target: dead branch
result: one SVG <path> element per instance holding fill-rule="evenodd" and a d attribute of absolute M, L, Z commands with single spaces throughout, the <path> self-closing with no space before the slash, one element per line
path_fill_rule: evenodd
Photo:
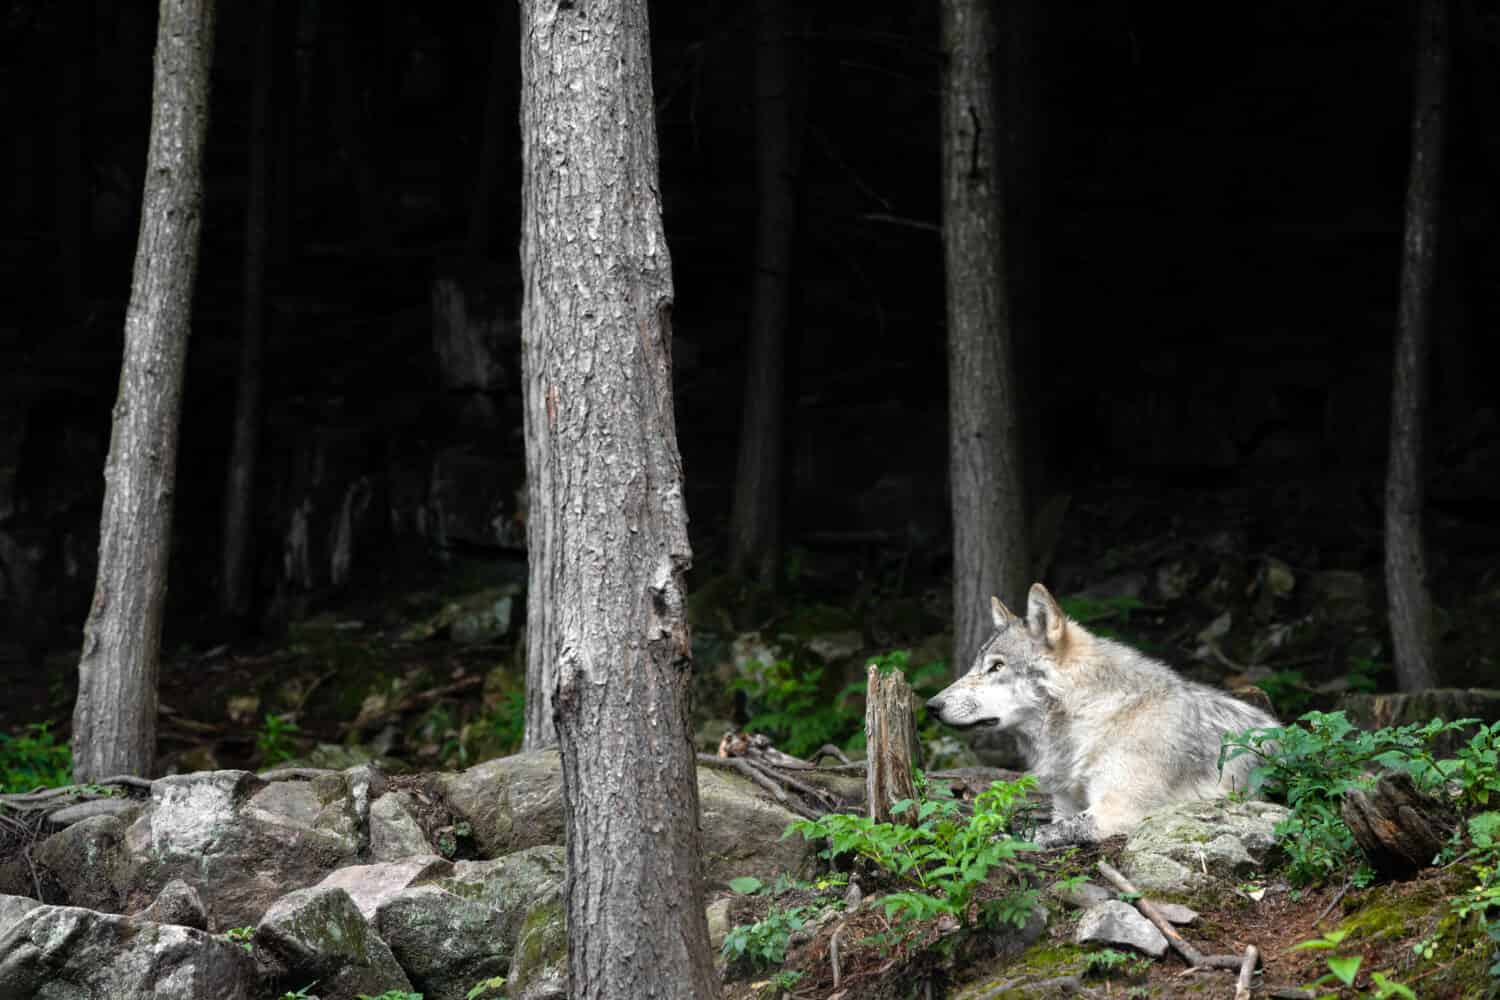
<path fill-rule="evenodd" d="M 1246 950 L 1240 969 L 1236 985 L 1235 1000 L 1250 1000 L 1251 994 L 1252 981 L 1259 957 L 1258 949 L 1253 945 L 1249 945 Z"/>

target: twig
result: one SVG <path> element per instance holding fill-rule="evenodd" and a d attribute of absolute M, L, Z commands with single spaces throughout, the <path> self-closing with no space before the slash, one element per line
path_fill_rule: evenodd
<path fill-rule="evenodd" d="M 1321 912 L 1311 927 L 1316 928 L 1332 911 L 1344 897 L 1352 885 L 1352 879 L 1348 879 L 1329 903 Z"/>
<path fill-rule="evenodd" d="M 1234 955 L 1215 955 L 1205 956 L 1186 940 L 1151 901 L 1142 897 L 1137 889 L 1124 876 L 1105 861 L 1099 860 L 1097 866 L 1102 875 L 1121 891 L 1135 897 L 1134 906 L 1162 932 L 1172 946 L 1190 966 L 1236 970 L 1241 967 L 1242 957 Z"/>
<path fill-rule="evenodd" d="M 810 756 L 810 762 L 815 764 L 822 758 L 826 756 L 831 756 L 840 761 L 844 765 L 849 765 L 851 762 L 848 756 L 838 747 L 832 744 L 825 744 Z"/>
<path fill-rule="evenodd" d="M 1252 980 L 1259 957 L 1258 949 L 1253 944 L 1246 948 L 1245 955 L 1239 970 L 1235 993 L 1235 1000 L 1250 1000 Z"/>
<path fill-rule="evenodd" d="M 836 990 L 840 987 L 841 975 L 839 956 L 839 939 L 846 925 L 841 923 L 831 936 L 829 943 L 829 955 L 833 979 L 833 989 Z"/>
<path fill-rule="evenodd" d="M 0 803 L 21 807 L 43 802 L 63 796 L 88 796 L 99 797 L 91 790 L 98 786 L 119 785 L 134 787 L 149 790 L 152 784 L 150 780 L 128 775 L 117 775 L 92 782 L 72 785 L 28 793 L 19 793 L 0 796 Z"/>

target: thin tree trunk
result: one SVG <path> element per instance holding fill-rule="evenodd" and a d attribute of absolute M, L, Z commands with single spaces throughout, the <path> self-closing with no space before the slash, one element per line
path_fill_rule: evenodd
<path fill-rule="evenodd" d="M 757 227 L 745 388 L 731 525 L 731 560 L 734 569 L 771 586 L 778 579 L 780 560 L 781 481 L 784 451 L 783 430 L 784 358 L 791 294 L 791 254 L 796 225 L 796 178 L 799 156 L 793 129 L 785 0 L 757 0 L 755 64 L 755 161 L 757 184 Z"/>
<path fill-rule="evenodd" d="M 237 384 L 237 397 L 227 475 L 223 533 L 223 559 L 220 600 L 222 614 L 242 620 L 249 614 L 253 563 L 254 485 L 260 423 L 261 370 L 266 317 L 265 298 L 269 224 L 270 101 L 275 63 L 274 43 L 278 21 L 275 1 L 259 13 L 256 26 L 250 131 L 244 262 L 244 309 Z"/>
<path fill-rule="evenodd" d="M 488 86 L 481 130 L 482 136 L 479 162 L 474 184 L 474 193 L 467 238 L 468 253 L 479 258 L 488 252 L 492 238 L 494 203 L 493 196 L 497 186 L 497 176 L 514 120 L 506 111 L 510 89 L 510 72 L 513 66 L 515 8 L 507 3 L 495 6 L 495 21 L 488 77 Z"/>
<path fill-rule="evenodd" d="M 941 11 L 944 70 L 942 108 L 944 249 L 945 253 L 949 380 L 950 480 L 954 541 L 954 666 L 963 673 L 990 629 L 990 596 L 1017 603 L 1026 590 L 1028 565 L 1020 451 L 1005 274 L 992 59 L 996 40 L 990 5 L 984 0 L 942 0 Z"/>
<path fill-rule="evenodd" d="M 73 732 L 74 778 L 84 782 L 119 773 L 145 775 L 152 771 L 155 742 L 158 659 L 171 534 L 180 403 L 199 245 L 202 198 L 202 153 L 207 130 L 214 13 L 213 0 L 161 0 L 154 72 L 153 114 L 139 239 L 125 327 L 124 357 L 107 464 L 96 589 L 85 630 Z"/>
<path fill-rule="evenodd" d="M 1411 157 L 1407 191 L 1404 247 L 1393 374 L 1390 450 L 1385 497 L 1385 576 L 1397 678 L 1402 691 L 1423 690 L 1435 686 L 1433 618 L 1427 583 L 1422 525 L 1423 497 L 1423 432 L 1426 415 L 1427 371 L 1431 340 L 1430 326 L 1437 247 L 1445 120 L 1444 105 L 1448 60 L 1448 0 L 1421 0 L 1419 5 Z"/>
<path fill-rule="evenodd" d="M 523 267 L 523 358 L 529 493 L 530 574 L 528 688 L 549 694 L 562 752 L 566 823 L 570 998 L 704 998 L 720 995 L 704 917 L 695 760 L 688 721 L 691 665 L 683 580 L 691 558 L 672 400 L 670 262 L 661 222 L 646 0 L 595 0 L 586 4 L 522 0 Z M 529 704 L 527 745 L 537 746 L 536 718 Z"/>

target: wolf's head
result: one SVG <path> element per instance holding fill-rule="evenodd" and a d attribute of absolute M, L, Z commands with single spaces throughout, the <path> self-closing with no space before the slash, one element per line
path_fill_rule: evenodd
<path fill-rule="evenodd" d="M 993 633 L 978 652 L 968 672 L 929 701 L 926 706 L 941 722 L 961 729 L 984 725 L 1000 729 L 1025 731 L 1039 722 L 1056 696 L 1056 673 L 1077 626 L 1070 622 L 1048 590 L 1039 583 L 1032 586 L 1028 598 L 1027 616 L 1024 620 L 1010 612 L 998 598 L 992 598 Z"/>

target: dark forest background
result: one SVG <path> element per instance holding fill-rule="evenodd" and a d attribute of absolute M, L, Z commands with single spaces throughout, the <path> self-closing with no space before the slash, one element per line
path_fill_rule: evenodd
<path fill-rule="evenodd" d="M 1016 346 L 1038 571 L 1060 594 L 1127 577 L 1115 590 L 1158 603 L 1219 584 L 1228 552 L 1244 574 L 1223 584 L 1245 598 L 1273 561 L 1322 586 L 1297 592 L 1303 603 L 1348 596 L 1327 573 L 1357 574 L 1379 609 L 1382 498 L 1411 111 L 1413 17 L 1406 4 L 1272 2 L 1229 10 L 1101 0 L 1042 9 L 1016 44 L 1028 105 L 1008 210 L 1025 222 L 1010 249 L 1032 279 L 1016 308 L 1035 310 L 1036 338 Z M 186 389 L 166 650 L 206 650 L 232 638 L 263 639 L 356 593 L 371 601 L 461 565 L 524 581 L 524 472 L 519 373 L 519 164 L 516 8 L 508 3 L 279 3 L 271 124 L 269 310 L 251 620 L 228 623 L 216 611 L 225 482 L 240 340 L 254 36 L 245 6 L 226 4 L 219 15 L 205 183 L 207 202 Z M 943 595 L 949 566 L 943 281 L 939 227 L 938 34 L 935 4 L 810 5 L 792 14 L 794 111 L 802 137 L 792 316 L 786 355 L 786 471 L 783 494 L 787 575 L 832 605 L 872 588 Z M 146 159 L 155 3 L 11 0 L 0 7 L 0 101 L 7 129 L 0 221 L 0 584 L 0 724 L 59 715 L 93 586 L 103 479 Z M 755 215 L 750 9 L 743 4 L 655 2 L 651 8 L 665 222 L 675 270 L 677 416 L 701 588 L 723 572 L 741 410 Z M 1426 474 L 1431 582 L 1442 622 L 1441 679 L 1464 686 L 1499 686 L 1500 415 L 1493 371 L 1499 303 L 1500 11 L 1469 1 L 1456 5 Z M 1160 575 L 1187 559 L 1194 568 L 1181 589 Z"/>

